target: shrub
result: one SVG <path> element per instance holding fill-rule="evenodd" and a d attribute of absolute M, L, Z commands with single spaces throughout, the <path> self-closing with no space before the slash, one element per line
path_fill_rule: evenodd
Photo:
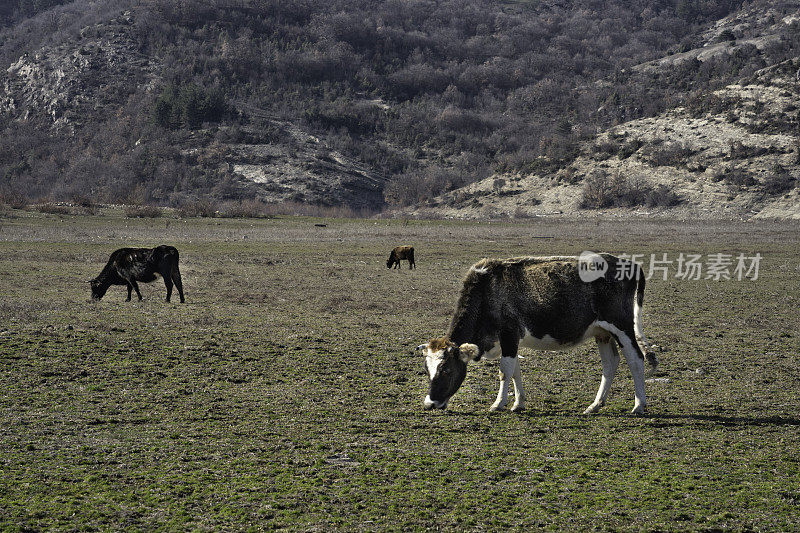
<path fill-rule="evenodd" d="M 42 213 L 58 215 L 68 215 L 73 214 L 73 210 L 68 206 L 56 204 L 56 203 L 48 202 L 37 206 L 37 210 Z"/>
<path fill-rule="evenodd" d="M 797 185 L 797 181 L 786 169 L 779 165 L 775 165 L 771 174 L 766 177 L 762 183 L 762 189 L 764 193 L 770 196 L 775 196 L 783 194 L 791 190 Z"/>
<path fill-rule="evenodd" d="M 258 200 L 244 200 L 240 201 L 232 201 L 221 204 L 219 208 L 219 216 L 227 218 L 261 218 L 269 216 L 268 213 L 269 210 L 267 204 Z"/>
<path fill-rule="evenodd" d="M 440 167 L 430 167 L 408 171 L 397 176 L 384 187 L 384 193 L 385 199 L 388 204 L 399 206 L 406 206 L 427 201 L 446 191 L 453 190 L 471 181 L 471 175 Z"/>
<path fill-rule="evenodd" d="M 29 202 L 26 196 L 17 192 L 7 191 L 5 192 L 0 192 L 0 205 L 4 205 L 10 207 L 14 209 L 21 209 L 27 206 Z"/>
<path fill-rule="evenodd" d="M 360 210 L 352 208 L 348 206 L 325 206 L 306 204 L 288 201 L 283 202 L 263 204 L 263 216 L 268 218 L 282 215 L 293 216 L 304 216 L 322 218 L 364 218 L 375 213 L 369 210 Z"/>
<path fill-rule="evenodd" d="M 665 184 L 660 184 L 646 192 L 646 205 L 649 207 L 670 207 L 678 205 L 682 202 L 681 197 Z"/>
<path fill-rule="evenodd" d="M 161 208 L 154 206 L 127 206 L 125 209 L 125 216 L 129 218 L 158 218 L 162 216 L 163 212 Z"/>
<path fill-rule="evenodd" d="M 751 146 L 747 145 L 740 141 L 731 141 L 729 145 L 729 159 L 747 159 L 761 156 L 769 152 L 769 148 Z"/>
<path fill-rule="evenodd" d="M 91 198 L 82 194 L 78 193 L 71 194 L 71 203 L 77 206 L 85 208 L 92 208 L 96 206 L 96 202 Z"/>
<path fill-rule="evenodd" d="M 205 217 L 212 218 L 218 215 L 217 204 L 209 199 L 202 199 L 184 203 L 178 210 L 178 215 L 182 218 Z"/>
<path fill-rule="evenodd" d="M 643 143 L 639 139 L 634 139 L 622 145 L 620 145 L 617 154 L 618 158 L 621 160 L 628 158 L 640 149 Z"/>
<path fill-rule="evenodd" d="M 615 194 L 611 187 L 614 183 L 610 183 L 608 176 L 600 172 L 593 172 L 585 178 L 584 183 L 580 208 L 593 209 L 609 207 L 613 206 Z"/>
<path fill-rule="evenodd" d="M 619 153 L 620 148 L 614 141 L 601 141 L 596 143 L 592 147 L 593 159 L 600 161 L 607 159 L 613 155 Z"/>
<path fill-rule="evenodd" d="M 725 181 L 729 187 L 737 189 L 742 189 L 746 187 L 755 185 L 758 183 L 751 173 L 742 169 L 733 169 L 732 170 L 728 170 L 714 176 L 714 181 Z"/>
<path fill-rule="evenodd" d="M 653 166 L 677 166 L 686 164 L 688 158 L 695 152 L 681 143 L 671 143 L 659 148 L 653 149 L 647 156 L 648 162 Z"/>
<path fill-rule="evenodd" d="M 610 177 L 600 172 L 596 172 L 589 175 L 584 182 L 583 194 L 580 206 L 585 209 L 591 209 L 615 207 L 633 207 L 637 206 L 660 207 L 667 207 L 678 205 L 681 201 L 680 197 L 666 185 L 661 184 L 654 187 L 642 178 L 626 178 L 619 173 Z"/>
<path fill-rule="evenodd" d="M 459 109 L 452 106 L 448 106 L 437 116 L 435 121 L 437 126 L 450 131 L 464 133 L 481 133 L 495 129 L 496 125 L 475 113 Z"/>
<path fill-rule="evenodd" d="M 734 34 L 730 29 L 725 29 L 719 34 L 717 38 L 717 42 L 728 42 L 737 40 Z"/>

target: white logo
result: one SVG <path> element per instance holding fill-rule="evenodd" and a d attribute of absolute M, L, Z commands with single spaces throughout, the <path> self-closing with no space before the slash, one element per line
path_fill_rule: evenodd
<path fill-rule="evenodd" d="M 589 283 L 601 278 L 602 278 L 608 269 L 608 264 L 603 257 L 596 253 L 588 251 L 583 251 L 578 258 L 578 264 L 579 276 L 582 281 Z"/>

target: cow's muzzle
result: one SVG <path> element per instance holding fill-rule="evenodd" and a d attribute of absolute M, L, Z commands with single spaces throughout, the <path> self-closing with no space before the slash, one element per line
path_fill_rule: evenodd
<path fill-rule="evenodd" d="M 444 410 L 447 406 L 448 401 L 441 402 L 435 401 L 430 399 L 430 396 L 426 396 L 423 402 L 423 406 L 425 410 L 438 409 Z"/>

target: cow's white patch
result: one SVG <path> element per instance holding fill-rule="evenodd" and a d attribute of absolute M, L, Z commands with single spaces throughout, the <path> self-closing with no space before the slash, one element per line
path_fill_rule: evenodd
<path fill-rule="evenodd" d="M 638 303 L 638 288 L 637 290 L 637 295 L 634 296 L 634 329 L 637 340 L 638 340 L 644 344 L 645 348 L 649 348 L 650 344 L 646 338 L 643 331 L 641 323 L 641 308 Z"/>
<path fill-rule="evenodd" d="M 431 352 L 426 347 L 426 357 L 425 364 L 428 375 L 431 380 L 435 377 L 438 368 L 442 361 L 444 357 L 444 349 L 435 352 Z"/>
<path fill-rule="evenodd" d="M 557 340 L 548 334 L 544 335 L 542 338 L 538 338 L 530 334 L 530 333 L 526 328 L 524 337 L 520 341 L 519 345 L 522 347 L 539 350 L 557 350 L 564 349 L 570 346 Z"/>
<path fill-rule="evenodd" d="M 484 267 L 478 267 L 472 266 L 471 269 L 471 271 L 479 274 L 484 274 L 488 273 L 488 269 Z"/>
<path fill-rule="evenodd" d="M 595 336 L 597 332 L 598 323 L 594 322 L 588 327 L 580 339 L 574 342 L 562 342 L 554 338 L 550 334 L 545 334 L 542 338 L 538 338 L 532 335 L 529 330 L 525 329 L 524 335 L 519 344 L 520 347 L 528 348 L 538 350 L 548 350 L 552 351 L 569 349 L 578 345 Z"/>
<path fill-rule="evenodd" d="M 440 409 L 446 408 L 449 400 L 442 402 L 438 402 L 431 399 L 427 394 L 423 402 L 423 405 L 425 409 L 437 408 Z"/>

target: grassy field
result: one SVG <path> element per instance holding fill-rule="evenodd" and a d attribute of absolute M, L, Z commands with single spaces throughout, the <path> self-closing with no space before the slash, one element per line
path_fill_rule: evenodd
<path fill-rule="evenodd" d="M 544 220 L 516 224 L 283 218 L 262 220 L 176 219 L 128 220 L 113 213 L 90 217 L 54 216 L 15 211 L 0 217 L 0 529 L 112 529 L 461 530 L 542 529 L 565 530 L 800 530 L 800 331 L 800 224 L 794 223 Z M 644 330 L 662 348 L 659 381 L 648 383 L 649 416 L 630 417 L 634 387 L 623 362 L 607 405 L 597 416 L 580 415 L 595 396 L 602 368 L 593 343 L 567 352 L 523 352 L 522 369 L 529 396 L 525 413 L 488 413 L 497 389 L 497 363 L 472 363 L 464 385 L 445 412 L 422 411 L 427 384 L 421 358 L 411 353 L 418 344 L 445 333 L 461 280 L 470 264 L 485 256 L 578 253 L 586 249 L 645 254 L 762 254 L 758 281 L 650 279 L 645 297 Z M 179 247 L 187 304 L 165 303 L 162 282 L 142 286 L 144 301 L 126 303 L 123 287 L 112 288 L 101 302 L 90 301 L 87 280 L 98 274 L 112 250 L 125 245 L 153 246 L 163 243 Z M 418 270 L 387 271 L 384 263 L 392 246 L 408 243 L 416 246 Z"/>

